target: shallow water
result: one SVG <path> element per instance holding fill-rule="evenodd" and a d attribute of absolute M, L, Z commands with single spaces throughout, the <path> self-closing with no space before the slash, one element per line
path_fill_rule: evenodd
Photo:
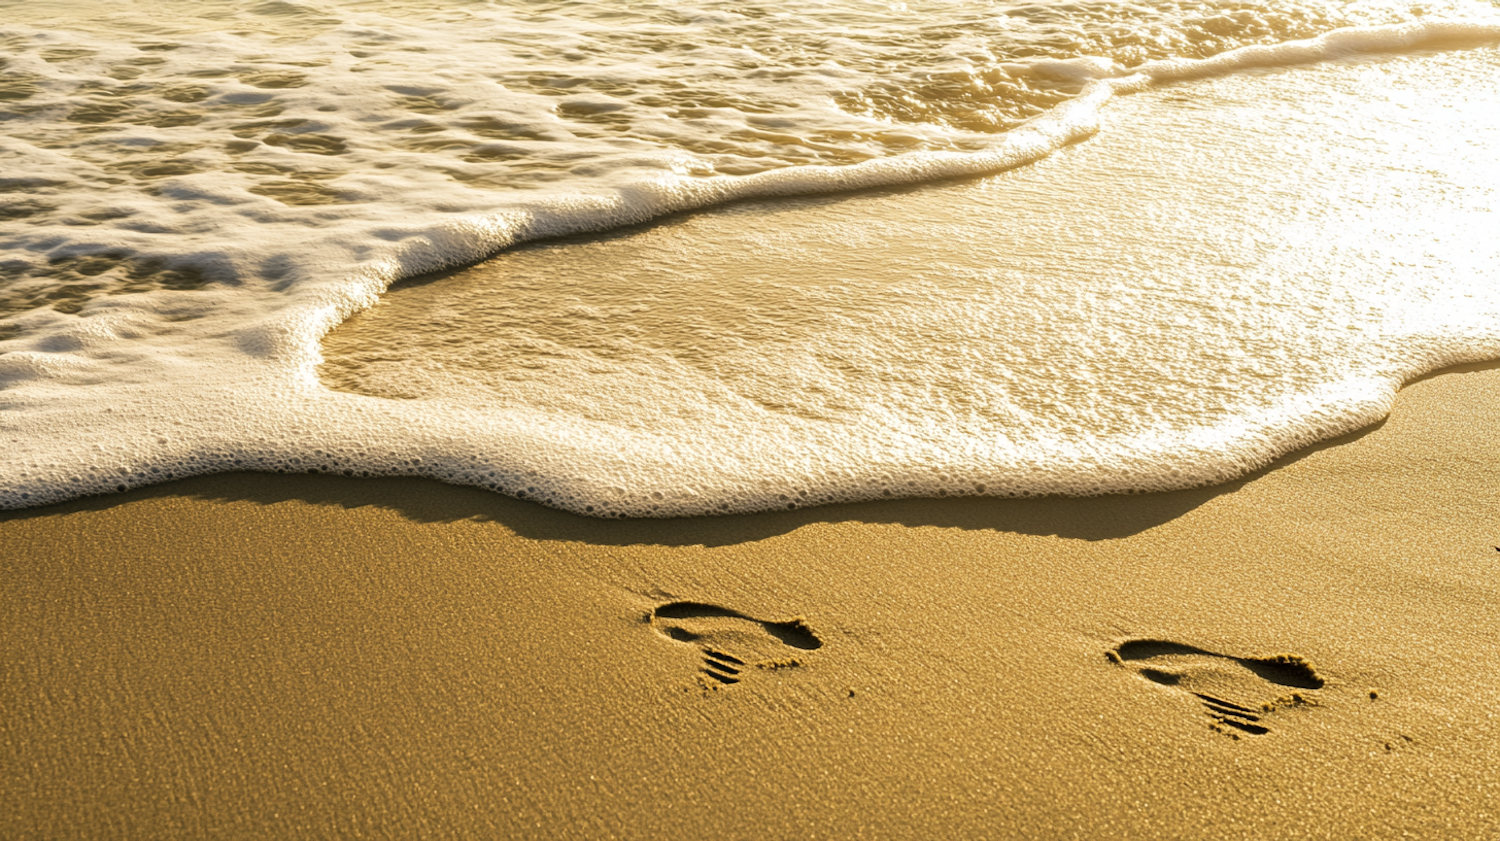
<path fill-rule="evenodd" d="M 745 204 L 614 235 L 524 246 L 451 276 L 399 287 L 325 340 L 324 382 L 361 393 L 481 411 L 539 410 L 549 426 L 588 425 L 599 434 L 671 442 L 682 484 L 735 475 L 720 505 L 747 508 L 763 500 L 753 476 L 781 478 L 776 500 L 801 505 L 855 492 L 879 496 L 1032 493 L 1144 489 L 1231 478 L 1279 453 L 1380 418 L 1400 382 L 1443 361 L 1484 357 L 1497 349 L 1495 179 L 1477 180 L 1500 136 L 1500 122 L 1483 113 L 1479 82 L 1500 70 L 1500 57 L 1488 53 L 1375 61 L 1269 72 L 1146 94 L 1113 105 L 1101 136 L 1034 166 L 977 181 L 885 194 Z M 1429 85 L 1432 77 L 1469 79 L 1475 85 Z"/>
<path fill-rule="evenodd" d="M 0 388 L 0 431 L 14 455 L 0 470 L 0 506 L 19 507 L 194 473 L 240 468 L 419 474 L 491 487 L 590 514 L 706 513 L 888 495 L 1144 491 L 1224 480 L 1288 450 L 1380 418 L 1401 381 L 1442 364 L 1498 356 L 1492 225 L 1496 125 L 1482 92 L 1493 84 L 1500 27 L 1489 3 L 1414 9 L 1401 4 L 1063 5 L 779 4 L 585 4 L 195 3 L 141 10 L 74 3 L 9 5 L 1 31 Z M 597 241 L 521 248 L 470 272 L 403 291 L 331 337 L 319 380 L 320 339 L 398 278 L 468 262 L 527 239 L 617 227 L 735 199 L 879 188 L 1002 171 L 1061 150 L 1052 160 L 980 183 L 782 206 L 748 206 Z"/>

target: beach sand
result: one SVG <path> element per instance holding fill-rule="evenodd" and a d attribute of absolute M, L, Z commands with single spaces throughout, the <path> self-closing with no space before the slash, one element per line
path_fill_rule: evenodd
<path fill-rule="evenodd" d="M 1493 838 L 1500 835 L 1500 656 L 1500 366 L 1479 364 L 1408 384 L 1385 423 L 1287 457 L 1240 482 L 1175 493 L 1090 498 L 905 500 L 718 518 L 613 521 L 584 518 L 486 492 L 423 480 L 227 474 L 0 516 L 0 804 L 0 837 L 963 838 Z"/>
<path fill-rule="evenodd" d="M 830 837 L 1493 837 L 1500 832 L 1495 691 L 1500 687 L 1500 458 L 1500 371 L 1489 365 L 1422 381 L 1403 390 L 1391 419 L 1374 430 L 1298 455 L 1242 483 L 1180 493 L 1087 499 L 898 501 L 719 519 L 608 522 L 581 518 L 479 491 L 422 481 L 235 474 L 4 515 L 4 612 L 2 834 L 6 837 L 199 837 L 241 835 L 701 838 Z M 713 678 L 709 650 L 744 660 L 737 684 Z M 1279 653 L 1306 659 L 1322 686 L 1307 689 L 1302 665 L 1273 663 Z"/>

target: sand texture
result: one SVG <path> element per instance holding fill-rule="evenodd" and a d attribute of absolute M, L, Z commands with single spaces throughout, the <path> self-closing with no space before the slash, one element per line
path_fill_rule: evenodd
<path fill-rule="evenodd" d="M 7 837 L 422 836 L 688 838 L 1016 837 L 1151 838 L 1490 838 L 1500 834 L 1496 640 L 1500 633 L 1500 494 L 1497 490 L 1500 372 L 1491 365 L 1409 385 L 1382 427 L 1290 459 L 1244 483 L 1176 494 L 1088 499 L 903 501 L 720 519 L 609 522 L 584 519 L 473 490 L 420 481 L 226 475 L 6 516 L 0 525 L 5 632 L 0 684 L 0 835 Z"/>
<path fill-rule="evenodd" d="M 707 839 L 1318 839 L 1500 838 L 1500 364 L 1462 367 L 1407 385 L 1385 423 L 1290 456 L 1239 482 L 1183 492 L 1090 498 L 908 500 L 667 521 L 590 519 L 475 489 L 422 480 L 230 473 L 0 516 L 0 838 L 381 837 Z M 1015 176 L 1041 197 L 1058 191 L 1048 175 L 1070 160 L 1112 155 L 1107 133 Z M 348 365 L 343 374 L 370 394 L 404 372 Z M 442 374 L 467 389 L 474 372 L 450 367 Z M 1216 182 L 1185 180 L 1216 202 Z M 1188 213 L 1166 192 L 1160 212 Z"/>

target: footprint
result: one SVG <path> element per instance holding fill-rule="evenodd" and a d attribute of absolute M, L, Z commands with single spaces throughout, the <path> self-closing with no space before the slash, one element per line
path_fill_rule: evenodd
<path fill-rule="evenodd" d="M 719 688 L 736 684 L 745 679 L 752 669 L 773 670 L 798 667 L 802 662 L 785 649 L 808 651 L 819 649 L 823 643 L 800 617 L 780 622 L 762 620 L 728 608 L 699 602 L 680 601 L 657 606 L 647 619 L 658 632 L 674 640 L 694 644 L 699 648 L 703 658 L 700 680 L 707 688 Z"/>
<path fill-rule="evenodd" d="M 1326 684 L 1310 663 L 1296 654 L 1280 654 L 1265 658 L 1234 657 L 1183 644 L 1158 640 L 1131 640 L 1106 653 L 1111 662 L 1133 670 L 1147 680 L 1186 691 L 1198 699 L 1214 722 L 1214 729 L 1239 737 L 1239 733 L 1263 735 L 1269 732 L 1268 721 L 1275 712 L 1289 706 L 1317 705 L 1316 697 L 1295 690 L 1318 690 Z"/>

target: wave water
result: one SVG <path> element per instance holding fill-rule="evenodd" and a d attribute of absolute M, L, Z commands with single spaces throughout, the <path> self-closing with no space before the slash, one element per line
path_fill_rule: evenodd
<path fill-rule="evenodd" d="M 26 507 L 200 473 L 248 469 L 426 476 L 484 487 L 603 517 L 719 513 L 888 496 L 1123 492 L 1183 487 L 1232 478 L 1289 450 L 1379 419 L 1402 381 L 1443 364 L 1500 356 L 1492 256 L 1487 251 L 1451 271 L 1405 273 L 1327 300 L 1328 315 L 1269 330 L 1278 275 L 1256 274 L 1217 322 L 1165 306 L 1128 330 L 1254 345 L 1266 360 L 1279 358 L 1267 337 L 1300 336 L 1317 374 L 1203 411 L 1200 396 L 1285 380 L 1287 368 L 1183 351 L 1172 365 L 1132 369 L 1151 397 L 1093 382 L 1076 325 L 1059 333 L 1003 318 L 1005 312 L 1098 312 L 1120 302 L 1183 300 L 1140 281 L 1082 302 L 1065 287 L 941 319 L 956 286 L 938 284 L 925 300 L 897 295 L 852 328 L 900 337 L 853 354 L 868 376 L 806 362 L 807 349 L 837 330 L 775 344 L 784 320 L 757 340 L 784 353 L 749 366 L 800 372 L 753 388 L 720 367 L 682 389 L 681 354 L 631 357 L 629 382 L 669 382 L 671 389 L 637 392 L 580 374 L 549 391 L 488 392 L 486 401 L 331 390 L 319 374 L 324 336 L 402 278 L 477 261 L 519 242 L 619 227 L 736 200 L 889 187 L 1014 169 L 1095 133 L 1110 99 L 1182 81 L 1368 54 L 1494 46 L 1500 21 L 1487 3 L 1414 11 L 1404 4 L 910 5 L 841 1 L 785 11 L 777 4 L 597 4 L 201 3 L 161 6 L 150 16 L 105 5 L 29 3 L 0 28 L 3 222 L 0 243 L 0 508 Z M 534 306 L 509 326 L 567 321 L 542 267 Z M 836 391 L 838 411 L 784 411 Z M 814 297 L 820 312 L 848 315 L 848 297 Z M 1335 292 L 1371 281 L 1323 276 Z"/>

